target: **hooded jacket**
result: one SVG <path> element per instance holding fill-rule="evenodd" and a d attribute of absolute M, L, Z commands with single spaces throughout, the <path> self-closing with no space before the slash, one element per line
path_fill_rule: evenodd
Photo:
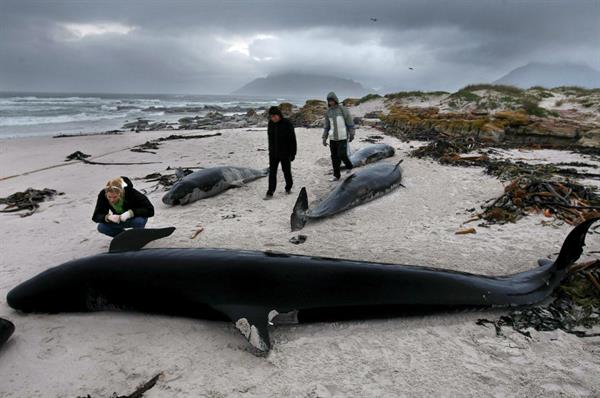
<path fill-rule="evenodd" d="M 294 127 L 290 121 L 286 118 L 281 117 L 281 119 L 276 123 L 270 120 L 269 119 L 267 133 L 268 133 L 269 155 L 272 157 L 276 157 L 288 159 L 292 159 L 295 158 L 297 150 L 297 145 Z"/>
<path fill-rule="evenodd" d="M 327 96 L 327 101 L 332 100 L 336 101 L 336 105 L 332 107 L 328 105 L 328 109 L 325 116 L 325 125 L 322 137 L 324 141 L 328 138 L 335 141 L 344 140 L 348 139 L 352 140 L 354 136 L 354 132 L 355 128 L 353 120 L 348 109 L 340 104 L 338 98 L 334 92 L 330 92 Z"/>
<path fill-rule="evenodd" d="M 127 177 L 121 176 L 126 185 L 124 189 L 124 193 L 123 212 L 119 212 L 114 208 L 110 204 L 103 189 L 99 192 L 92 220 L 98 223 L 105 222 L 105 218 L 111 210 L 113 214 L 121 214 L 129 210 L 133 210 L 134 217 L 143 217 L 148 218 L 154 216 L 154 207 L 146 196 L 140 192 L 134 189 L 131 180 Z"/>

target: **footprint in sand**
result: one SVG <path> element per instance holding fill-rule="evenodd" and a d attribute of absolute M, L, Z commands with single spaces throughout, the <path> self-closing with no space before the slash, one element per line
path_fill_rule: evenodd
<path fill-rule="evenodd" d="M 194 366 L 194 362 L 190 358 L 185 356 L 181 356 L 174 361 L 172 361 L 170 365 L 163 373 L 163 382 L 167 383 L 181 378 L 188 374 Z"/>
<path fill-rule="evenodd" d="M 61 344 L 61 329 L 65 328 L 61 326 L 57 327 L 48 328 L 47 331 L 46 336 L 42 338 L 39 345 L 40 349 L 36 357 L 43 360 L 50 360 L 62 357 L 67 353 L 67 348 Z"/>

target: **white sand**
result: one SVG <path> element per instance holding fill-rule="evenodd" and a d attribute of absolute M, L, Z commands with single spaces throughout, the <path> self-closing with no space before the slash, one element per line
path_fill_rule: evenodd
<path fill-rule="evenodd" d="M 0 397 L 74 397 L 81 394 L 108 398 L 113 392 L 128 393 L 160 371 L 165 375 L 145 397 L 290 397 L 507 396 L 532 397 L 599 396 L 600 338 L 581 339 L 561 332 L 532 332 L 532 341 L 505 328 L 506 339 L 496 337 L 493 329 L 475 325 L 477 318 L 497 316 L 500 312 L 483 311 L 375 321 L 329 323 L 278 327 L 271 331 L 274 348 L 267 358 L 255 357 L 247 351 L 248 344 L 229 323 L 130 313 L 23 315 L 10 310 L 3 298 L 12 287 L 45 269 L 71 259 L 106 251 L 109 239 L 97 233 L 90 218 L 98 191 L 108 179 L 120 175 L 139 177 L 173 166 L 239 165 L 260 168 L 266 166 L 266 136 L 266 131 L 225 130 L 222 137 L 164 142 L 156 155 L 130 152 L 126 148 L 172 132 L 130 134 L 115 137 L 97 136 L 62 139 L 38 138 L 0 141 L 0 176 L 8 176 L 63 163 L 64 157 L 78 149 L 98 157 L 98 161 L 157 161 L 161 164 L 134 166 L 98 166 L 75 163 L 0 181 L 0 197 L 31 187 L 56 189 L 66 194 L 43 204 L 39 212 L 26 218 L 1 213 L 0 313 L 18 326 L 14 336 L 0 352 Z M 284 195 L 282 179 L 274 200 L 264 201 L 266 178 L 185 207 L 167 208 L 161 202 L 162 191 L 149 194 L 158 214 L 148 224 L 154 227 L 174 225 L 178 228 L 172 237 L 150 244 L 155 247 L 218 247 L 266 250 L 434 266 L 485 274 L 501 274 L 522 271 L 536 266 L 535 259 L 557 253 L 570 227 L 543 227 L 541 216 L 531 216 L 511 225 L 477 228 L 477 234 L 460 236 L 453 234 L 469 216 L 466 210 L 502 193 L 502 184 L 475 168 L 455 168 L 405 156 L 409 145 L 387 136 L 384 140 L 400 150 L 390 163 L 404 158 L 405 188 L 333 218 L 308 224 L 302 232 L 308 236 L 306 244 L 290 245 L 289 216 L 300 187 L 307 186 L 311 202 L 323 195 L 333 186 L 325 178 L 329 170 L 328 149 L 321 146 L 319 130 L 298 129 L 299 153 L 292 167 L 295 178 L 294 195 Z M 361 137 L 380 132 L 360 128 L 353 148 L 358 149 Z M 599 250 L 600 239 L 590 235 L 587 250 Z M 189 237 L 199 223 L 206 229 L 193 241 Z M 152 184 L 133 180 L 137 188 L 149 188 Z"/>

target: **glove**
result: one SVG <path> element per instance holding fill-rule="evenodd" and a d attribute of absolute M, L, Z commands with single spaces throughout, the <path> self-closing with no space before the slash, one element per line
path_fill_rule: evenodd
<path fill-rule="evenodd" d="M 354 138 L 355 134 L 353 132 L 349 134 L 349 142 L 352 142 Z"/>
<path fill-rule="evenodd" d="M 116 223 L 116 224 L 120 223 L 120 216 L 118 215 L 113 214 L 111 210 L 109 210 L 109 212 L 105 218 L 108 222 Z"/>
<path fill-rule="evenodd" d="M 121 222 L 125 222 L 129 219 L 133 217 L 133 211 L 131 210 L 129 210 L 124 213 L 120 215 L 120 220 Z"/>
<path fill-rule="evenodd" d="M 327 142 L 327 138 L 324 138 L 323 141 L 323 146 L 328 146 Z"/>
<path fill-rule="evenodd" d="M 293 156 L 290 156 L 290 162 L 293 162 L 295 159 L 295 155 L 291 155 Z"/>

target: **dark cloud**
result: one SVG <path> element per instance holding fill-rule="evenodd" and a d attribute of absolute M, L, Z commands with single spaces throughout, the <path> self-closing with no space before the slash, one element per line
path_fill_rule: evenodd
<path fill-rule="evenodd" d="M 514 68 L 530 62 L 578 62 L 600 69 L 600 1 L 582 1 L 416 1 L 374 0 L 366 2 L 322 0 L 288 2 L 272 1 L 16 1 L 0 0 L 0 90 L 224 93 L 232 91 L 252 79 L 271 73 L 294 71 L 333 74 L 357 80 L 370 87 L 390 89 L 454 89 L 470 82 L 492 81 Z"/>

